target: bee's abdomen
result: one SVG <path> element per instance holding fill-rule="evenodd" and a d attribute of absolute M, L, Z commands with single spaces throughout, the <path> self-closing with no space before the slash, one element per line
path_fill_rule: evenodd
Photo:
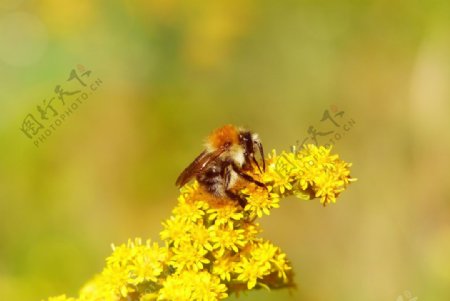
<path fill-rule="evenodd" d="M 224 185 L 224 181 L 222 169 L 220 165 L 213 165 L 207 169 L 204 173 L 197 175 L 197 181 L 207 189 L 207 191 L 217 196 L 224 196 L 225 192 Z"/>

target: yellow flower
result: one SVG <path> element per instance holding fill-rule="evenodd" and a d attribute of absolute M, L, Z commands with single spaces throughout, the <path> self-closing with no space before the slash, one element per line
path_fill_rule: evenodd
<path fill-rule="evenodd" d="M 213 263 L 213 268 L 212 273 L 220 277 L 220 279 L 225 280 L 229 282 L 231 281 L 231 273 L 233 273 L 236 264 L 235 259 L 235 257 L 229 256 L 220 256 L 216 258 L 216 259 Z"/>
<path fill-rule="evenodd" d="M 113 244 L 112 246 L 113 252 L 111 256 L 107 257 L 106 261 L 108 265 L 116 265 L 121 266 L 126 265 L 131 256 L 131 249 L 125 244 L 119 245 L 121 246 L 116 246 Z M 127 244 L 131 244 L 131 240 L 129 240 Z"/>
<path fill-rule="evenodd" d="M 355 179 L 351 178 L 349 169 L 351 165 L 339 159 L 338 155 L 332 155 L 329 148 L 308 145 L 297 152 L 282 152 L 278 155 L 274 150 L 266 160 L 267 166 L 266 172 L 261 175 L 257 169 L 248 171 L 249 175 L 264 183 L 267 190 L 248 182 L 235 190 L 248 201 L 244 209 L 236 201 L 215 197 L 206 192 L 196 181 L 181 188 L 178 204 L 172 212 L 172 216 L 164 222 L 160 236 L 164 243 L 162 247 L 148 240 L 144 243 L 138 238 L 118 246 L 113 246 L 113 254 L 106 259 L 106 266 L 100 274 L 95 277 L 82 288 L 78 299 L 68 298 L 64 295 L 48 299 L 48 301 L 111 301 L 134 300 L 144 301 L 161 300 L 200 300 L 204 301 L 225 299 L 232 292 L 259 287 L 274 289 L 294 286 L 292 268 L 285 253 L 277 246 L 258 236 L 263 231 L 257 219 L 270 214 L 271 210 L 279 207 L 281 199 L 293 195 L 306 200 L 317 198 L 323 204 L 334 203 L 339 195 Z"/>
<path fill-rule="evenodd" d="M 244 233 L 245 240 L 250 241 L 254 241 L 256 237 L 256 235 L 262 232 L 259 223 L 252 221 L 254 222 L 247 222 L 242 224 L 241 226 L 244 231 L 243 235 Z"/>
<path fill-rule="evenodd" d="M 228 225 L 226 226 L 212 226 L 213 230 L 212 229 L 211 239 L 213 243 L 213 248 L 217 250 L 217 255 L 222 256 L 226 250 L 231 250 L 238 253 L 239 249 L 237 248 L 245 246 L 246 242 L 243 229 L 233 229 L 233 226 Z"/>
<path fill-rule="evenodd" d="M 273 263 L 273 268 L 278 274 L 278 278 L 282 278 L 285 283 L 289 280 L 287 278 L 286 271 L 288 271 L 292 269 L 292 268 L 293 267 L 289 266 L 288 262 L 286 259 L 286 254 L 281 252 L 279 252 L 271 259 L 272 265 Z"/>
<path fill-rule="evenodd" d="M 235 271 L 238 275 L 237 280 L 242 282 L 247 283 L 247 287 L 249 290 L 255 287 L 258 279 L 262 279 L 266 275 L 270 274 L 270 262 L 260 262 L 252 258 L 248 258 L 244 257 L 240 262 L 236 264 Z"/>
<path fill-rule="evenodd" d="M 287 278 L 286 271 L 290 270 L 291 268 L 285 258 L 285 254 L 281 252 L 279 248 L 267 241 L 258 240 L 253 244 L 251 245 L 250 249 L 244 252 L 240 262 L 236 263 L 234 272 L 238 274 L 237 280 L 248 283 L 247 284 L 248 289 L 252 289 L 258 283 L 263 286 L 271 285 L 270 281 L 266 281 L 265 277 L 274 272 L 276 273 L 281 282 L 287 283 L 288 279 Z"/>
<path fill-rule="evenodd" d="M 218 300 L 226 298 L 228 296 L 226 292 L 228 288 L 223 284 L 221 284 L 219 278 L 207 272 L 201 272 L 197 273 L 190 271 L 185 271 L 179 274 L 168 276 L 164 282 L 159 294 L 158 300 L 191 301 L 191 300 L 208 301 Z"/>
<path fill-rule="evenodd" d="M 113 301 L 118 299 L 116 294 L 110 290 L 109 291 L 110 287 L 106 284 L 107 278 L 106 280 L 101 274 L 97 275 L 90 281 L 83 286 L 80 292 L 80 296 L 78 300 L 81 301 L 95 301 L 99 300 L 106 301 Z"/>
<path fill-rule="evenodd" d="M 173 243 L 175 247 L 179 246 L 180 242 L 186 239 L 186 235 L 185 234 L 189 231 L 192 226 L 187 220 L 181 217 L 177 216 L 171 216 L 170 219 L 163 223 L 164 229 L 160 234 L 161 239 L 169 243 Z"/>
<path fill-rule="evenodd" d="M 226 298 L 228 296 L 226 292 L 227 292 L 227 287 L 223 284 L 220 283 L 220 279 L 218 277 L 207 272 L 202 272 L 194 276 L 196 277 L 194 281 L 195 289 L 192 294 L 193 300 L 203 300 L 207 301 L 211 300 L 212 301 Z"/>
<path fill-rule="evenodd" d="M 336 201 L 336 197 L 344 190 L 349 183 L 356 180 L 350 177 L 350 164 L 340 160 L 338 155 L 330 155 L 331 147 L 316 146 L 311 144 L 304 146 L 299 152 L 283 152 L 278 156 L 274 150 L 268 158 L 268 170 L 263 176 L 263 181 L 282 197 L 293 195 L 304 199 L 319 198 L 324 205 Z"/>
<path fill-rule="evenodd" d="M 179 274 L 168 276 L 164 282 L 162 287 L 159 292 L 159 296 L 157 300 L 171 300 L 186 301 L 191 300 L 192 292 L 191 281 L 195 278 L 195 274 L 191 272 L 186 271 Z"/>
<path fill-rule="evenodd" d="M 282 253 L 279 247 L 274 246 L 271 242 L 266 241 L 256 244 L 250 253 L 253 258 L 258 262 L 269 262 L 271 265 L 271 271 L 277 272 L 279 277 L 283 278 L 284 281 L 286 281 L 286 271 L 291 269 L 286 259 L 286 254 Z"/>
<path fill-rule="evenodd" d="M 211 261 L 204 256 L 209 252 L 200 245 L 193 243 L 195 242 L 182 241 L 177 248 L 172 248 L 173 255 L 170 257 L 169 264 L 173 267 L 179 272 L 180 272 L 186 269 L 196 271 L 202 270 L 204 264 L 207 264 Z"/>
<path fill-rule="evenodd" d="M 274 245 L 267 241 L 263 242 L 265 243 L 260 243 L 255 245 L 252 250 L 251 252 L 251 256 L 257 261 L 262 262 L 270 262 L 275 255 L 279 248 L 274 246 Z"/>
<path fill-rule="evenodd" d="M 174 216 L 178 217 L 182 220 L 189 222 L 195 222 L 200 219 L 204 216 L 208 208 L 208 204 L 204 201 L 198 200 L 194 202 L 190 201 L 187 201 L 185 195 L 181 195 L 178 200 L 178 205 L 173 211 Z"/>
<path fill-rule="evenodd" d="M 155 282 L 159 279 L 157 278 L 162 272 L 164 267 L 163 264 L 166 260 L 168 254 L 166 248 L 160 248 L 158 244 L 156 243 L 151 244 L 150 241 L 147 241 L 146 245 L 141 245 L 135 246 L 132 250 L 133 259 L 127 268 L 129 280 L 127 281 L 131 284 L 137 285 L 146 281 L 151 281 Z"/>
<path fill-rule="evenodd" d="M 103 285 L 106 291 L 110 290 L 113 295 L 118 297 L 123 296 L 121 297 L 126 297 L 129 293 L 134 292 L 134 288 L 128 285 L 128 280 L 129 282 L 127 267 L 116 264 L 107 266 L 102 272 L 101 276 L 103 280 Z"/>
<path fill-rule="evenodd" d="M 145 293 L 140 297 L 139 301 L 153 301 L 157 300 L 159 294 L 157 293 Z"/>
<path fill-rule="evenodd" d="M 248 211 L 250 215 L 250 218 L 258 217 L 260 218 L 264 215 L 270 215 L 270 210 L 273 208 L 279 208 L 279 198 L 278 194 L 274 193 L 269 193 L 272 187 L 268 187 L 268 191 L 262 190 L 261 189 L 252 193 L 249 192 L 249 189 L 244 189 L 242 193 L 250 195 L 247 198 L 248 203 L 245 207 L 245 211 Z"/>
<path fill-rule="evenodd" d="M 206 228 L 203 224 L 203 222 L 198 222 L 197 224 L 193 225 L 190 229 L 190 240 L 196 245 L 198 245 L 209 251 L 212 251 L 213 247 L 211 243 L 211 238 L 210 234 L 211 230 Z"/>
<path fill-rule="evenodd" d="M 207 212 L 209 216 L 208 220 L 214 222 L 214 224 L 218 226 L 227 224 L 228 225 L 232 225 L 234 221 L 238 221 L 242 219 L 243 219 L 244 215 L 243 214 L 236 205 L 230 202 L 230 203 L 217 207 L 209 209 Z"/>
<path fill-rule="evenodd" d="M 268 167 L 266 172 L 263 176 L 263 181 L 266 183 L 273 183 L 272 187 L 274 191 L 279 192 L 283 195 L 288 189 L 288 191 L 292 190 L 292 179 L 288 176 L 291 174 L 299 174 L 300 171 L 298 166 L 294 163 L 295 161 L 295 153 L 290 153 L 282 152 L 281 156 L 277 156 L 275 150 L 273 150 L 268 159 Z"/>

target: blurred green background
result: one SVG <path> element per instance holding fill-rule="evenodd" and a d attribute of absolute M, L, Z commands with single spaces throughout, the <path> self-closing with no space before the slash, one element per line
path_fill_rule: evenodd
<path fill-rule="evenodd" d="M 353 162 L 352 174 L 360 180 L 341 195 L 337 204 L 323 208 L 318 201 L 283 200 L 281 207 L 263 220 L 264 236 L 280 246 L 293 261 L 298 291 L 251 292 L 238 300 L 408 300 L 407 294 L 420 300 L 448 300 L 450 296 L 450 136 L 450 1 L 262 1 L 250 0 L 208 1 L 119 1 L 1 0 L 0 7 L 0 300 L 16 301 L 37 300 L 62 293 L 74 296 L 85 281 L 101 270 L 112 243 L 119 244 L 135 236 L 157 239 L 163 220 L 169 216 L 179 194 L 173 183 L 181 170 L 201 151 L 203 138 L 215 127 L 228 123 L 245 126 L 259 133 L 267 150 L 281 150 L 308 137 L 307 129 L 311 126 L 322 132 L 335 131 L 329 136 L 318 136 L 320 145 L 339 132 L 334 149 L 344 160 Z M 29 113 L 39 118 L 37 107 L 54 97 L 52 104 L 60 115 L 81 94 L 66 96 L 66 108 L 53 92 L 58 84 L 67 92 L 88 89 L 89 97 L 37 147 L 20 129 Z M 336 122 L 355 121 L 347 131 L 321 119 L 326 109 L 331 113 L 345 111 L 343 116 L 334 117 Z M 92 71 L 80 78 L 87 86 L 68 78 L 71 71 Z M 102 84 L 93 92 L 89 84 L 100 78 Z"/>

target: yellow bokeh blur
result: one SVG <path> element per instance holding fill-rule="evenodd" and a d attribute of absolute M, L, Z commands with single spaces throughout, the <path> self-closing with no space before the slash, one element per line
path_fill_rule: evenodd
<path fill-rule="evenodd" d="M 259 291 L 240 296 L 238 300 L 448 300 L 450 296 L 450 167 L 450 3 L 442 0 L 428 2 L 394 1 L 206 1 L 200 0 L 178 1 L 18 1 L 3 0 L 0 7 L 0 301 L 40 300 L 60 293 L 75 296 L 83 284 L 104 267 L 104 258 L 111 253 L 110 243 L 120 244 L 135 236 L 157 240 L 164 221 L 175 205 L 178 191 L 173 183 L 181 171 L 201 152 L 204 138 L 216 127 L 229 123 L 247 127 L 260 135 L 267 154 L 272 149 L 282 150 L 306 141 L 332 145 L 343 160 L 353 163 L 351 175 L 359 179 L 342 194 L 337 202 L 324 208 L 318 202 L 283 200 L 279 208 L 263 219 L 264 237 L 282 248 L 292 262 L 298 288 L 294 291 Z"/>

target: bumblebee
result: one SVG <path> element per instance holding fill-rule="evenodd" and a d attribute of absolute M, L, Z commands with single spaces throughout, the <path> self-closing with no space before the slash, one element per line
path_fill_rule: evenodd
<path fill-rule="evenodd" d="M 204 187 L 206 191 L 217 197 L 223 198 L 227 197 L 238 202 L 243 209 L 246 204 L 246 200 L 239 195 L 233 190 L 239 177 L 262 187 L 267 188 L 264 184 L 256 180 L 245 172 L 252 169 L 255 165 L 260 172 L 264 172 L 265 168 L 264 153 L 262 144 L 257 134 L 231 125 L 226 125 L 212 132 L 207 139 L 205 145 L 205 149 L 179 176 L 176 181 L 176 185 L 181 187 L 194 178 Z M 258 152 L 260 158 L 255 158 Z"/>

